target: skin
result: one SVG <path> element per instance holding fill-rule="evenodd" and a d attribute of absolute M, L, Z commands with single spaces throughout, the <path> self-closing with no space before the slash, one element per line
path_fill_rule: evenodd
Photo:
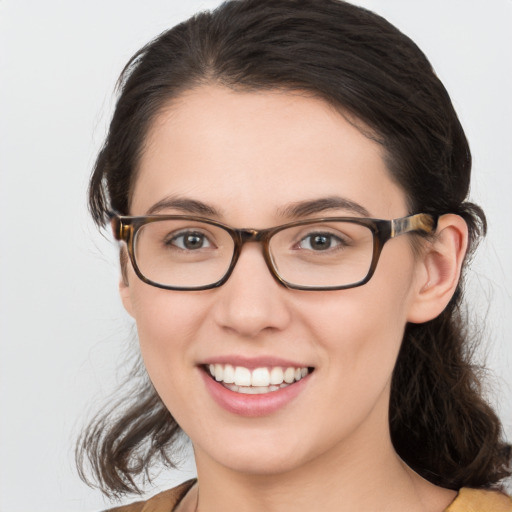
<path fill-rule="evenodd" d="M 467 231 L 463 219 L 449 214 L 441 218 L 435 240 L 425 244 L 419 256 L 412 249 L 410 235 L 401 236 L 386 243 L 374 277 L 364 286 L 343 291 L 307 292 L 286 289 L 275 281 L 265 265 L 259 244 L 246 244 L 230 280 L 217 290 L 179 292 L 159 289 L 140 282 L 129 265 L 120 287 L 124 306 L 136 321 L 142 354 L 149 374 L 164 403 L 193 442 L 198 471 L 200 511 L 307 510 L 376 510 L 441 511 L 454 499 L 454 492 L 439 488 L 421 479 L 399 459 L 391 444 L 388 425 L 390 381 L 406 322 L 424 322 L 440 313 L 454 292 L 466 246 Z M 392 179 L 384 162 L 382 148 L 362 134 L 342 116 L 319 99 L 279 91 L 237 92 L 214 85 L 193 89 L 168 105 L 156 118 L 149 133 L 132 196 L 131 215 L 143 215 L 166 197 L 194 199 L 215 208 L 216 215 L 206 215 L 234 227 L 267 228 L 297 219 L 283 214 L 283 209 L 298 202 L 339 195 L 364 207 L 372 218 L 392 219 L 408 215 L 405 193 Z M 316 368 L 298 396 L 277 411 L 260 417 L 245 417 L 223 410 L 206 390 L 200 366 L 211 357 L 282 357 Z M 182 503 L 180 510 L 194 510 L 198 496 L 196 487 Z M 330 209 L 307 216 L 361 215 L 345 209 Z M 158 213 L 186 213 L 177 208 L 165 208 Z"/>

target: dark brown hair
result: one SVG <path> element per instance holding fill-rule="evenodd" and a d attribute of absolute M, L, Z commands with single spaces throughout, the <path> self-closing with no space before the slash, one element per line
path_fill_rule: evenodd
<path fill-rule="evenodd" d="M 109 208 L 129 215 L 130 197 L 146 135 L 154 117 L 168 102 L 187 90 L 205 84 L 220 84 L 234 89 L 253 90 L 280 89 L 306 92 L 323 100 L 367 125 L 385 150 L 389 172 L 406 193 L 410 213 L 423 212 L 437 216 L 450 212 L 464 217 L 470 232 L 470 252 L 486 229 L 485 216 L 479 207 L 466 201 L 470 182 L 471 157 L 468 143 L 448 95 L 423 53 L 411 40 L 378 15 L 340 0 L 236 0 L 226 2 L 212 12 L 203 12 L 169 30 L 140 50 L 130 61 L 120 77 L 118 101 L 105 143 L 98 156 L 90 182 L 89 199 L 91 213 L 98 225 L 105 225 Z M 390 406 L 390 426 L 393 443 L 401 458 L 428 481 L 449 488 L 495 486 L 510 473 L 510 447 L 503 441 L 500 420 L 483 398 L 478 369 L 472 363 L 472 343 L 468 334 L 461 304 L 463 280 L 442 315 L 424 324 L 407 326 L 393 376 Z M 180 437 L 180 429 L 159 398 L 146 375 L 138 384 L 137 395 L 97 417 L 83 434 L 77 451 L 82 477 L 88 460 L 102 489 L 112 495 L 138 491 L 137 479 L 158 460 L 172 466 L 173 454 Z"/>

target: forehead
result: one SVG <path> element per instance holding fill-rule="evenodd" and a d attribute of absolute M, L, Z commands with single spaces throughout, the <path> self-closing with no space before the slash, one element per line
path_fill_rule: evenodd
<path fill-rule="evenodd" d="M 374 216 L 389 216 L 393 210 L 406 214 L 404 194 L 391 178 L 383 158 L 383 149 L 326 102 L 303 94 L 279 91 L 240 92 L 218 86 L 203 86 L 185 93 L 162 110 L 152 123 L 140 162 L 131 205 L 131 214 L 143 214 L 157 202 L 170 195 L 189 198 L 214 205 L 222 216 L 248 217 L 252 214 L 263 222 L 291 203 L 336 195 L 361 204 Z"/>

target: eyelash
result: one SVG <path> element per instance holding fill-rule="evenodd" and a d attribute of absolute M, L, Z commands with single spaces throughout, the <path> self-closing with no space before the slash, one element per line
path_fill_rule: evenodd
<path fill-rule="evenodd" d="M 298 247 L 303 242 L 309 239 L 309 243 L 310 247 L 303 250 L 310 250 L 314 252 L 320 252 L 327 251 L 331 252 L 334 250 L 338 250 L 344 248 L 349 244 L 345 240 L 338 236 L 332 233 L 326 232 L 313 232 L 308 234 L 300 239 L 297 245 Z M 330 239 L 329 242 L 330 242 L 329 247 L 315 251 L 311 244 L 311 240 L 315 237 L 325 237 Z M 331 245 L 334 241 L 335 246 Z"/>
<path fill-rule="evenodd" d="M 166 237 L 164 240 L 164 245 L 176 247 L 178 249 L 184 251 L 191 251 L 195 250 L 184 246 L 184 242 L 181 247 L 179 244 L 175 243 L 180 237 L 184 241 L 187 237 L 194 236 L 201 237 L 203 243 L 205 240 L 208 244 L 207 248 L 202 246 L 197 249 L 203 249 L 213 247 L 214 245 L 211 241 L 207 235 L 198 231 L 184 231 L 177 233 L 172 233 L 170 237 Z"/>

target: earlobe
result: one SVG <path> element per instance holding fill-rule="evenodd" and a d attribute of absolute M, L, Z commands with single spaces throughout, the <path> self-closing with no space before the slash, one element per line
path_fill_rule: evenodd
<path fill-rule="evenodd" d="M 414 323 L 422 323 L 437 317 L 445 308 L 454 294 L 459 281 L 462 266 L 467 249 L 468 237 L 467 223 L 459 215 L 449 214 L 440 217 L 434 239 L 426 243 L 423 253 L 420 257 L 419 278 L 417 284 L 416 295 L 409 312 L 408 321 Z"/>
<path fill-rule="evenodd" d="M 133 311 L 128 275 L 128 258 L 126 250 L 122 249 L 120 255 L 120 262 L 121 274 L 119 284 L 119 291 L 122 302 L 125 309 L 129 315 L 133 317 Z"/>
<path fill-rule="evenodd" d="M 133 312 L 131 296 L 130 289 L 126 276 L 122 275 L 119 282 L 119 291 L 122 302 L 125 309 L 129 315 L 133 317 Z"/>

